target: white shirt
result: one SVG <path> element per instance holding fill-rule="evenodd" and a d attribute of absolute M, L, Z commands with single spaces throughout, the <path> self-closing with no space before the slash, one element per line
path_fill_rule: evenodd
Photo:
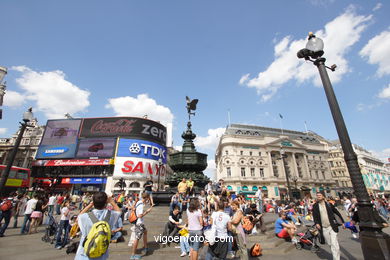
<path fill-rule="evenodd" d="M 27 202 L 26 207 L 26 209 L 24 213 L 25 214 L 31 214 L 34 210 L 36 206 L 37 202 L 37 200 L 35 199 L 31 199 Z"/>
<path fill-rule="evenodd" d="M 143 218 L 138 217 L 143 214 L 144 209 L 144 205 L 142 201 L 138 201 L 136 205 L 136 215 L 138 219 L 137 220 L 136 224 L 142 224 L 144 223 Z"/>
<path fill-rule="evenodd" d="M 351 204 L 351 202 L 348 198 L 344 203 L 344 207 L 347 212 Z"/>
<path fill-rule="evenodd" d="M 262 191 L 260 190 L 258 190 L 255 195 L 259 200 L 262 200 Z"/>
<path fill-rule="evenodd" d="M 48 205 L 51 205 L 49 206 L 54 205 L 55 205 L 56 200 L 56 196 L 51 196 L 49 199 Z"/>
<path fill-rule="evenodd" d="M 70 214 L 65 215 L 67 216 L 64 215 L 70 211 L 68 207 L 63 207 L 61 210 L 61 216 L 60 220 L 69 220 L 70 218 Z"/>
<path fill-rule="evenodd" d="M 227 224 L 230 220 L 230 217 L 224 212 L 214 212 L 211 216 L 211 217 L 213 221 L 213 225 L 215 225 L 216 229 L 216 237 L 221 238 L 226 238 L 228 237 L 227 230 Z"/>

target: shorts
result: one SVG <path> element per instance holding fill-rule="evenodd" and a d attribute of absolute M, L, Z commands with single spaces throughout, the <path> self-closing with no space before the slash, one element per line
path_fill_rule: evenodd
<path fill-rule="evenodd" d="M 152 195 L 152 191 L 146 191 L 148 190 L 144 191 L 149 195 Z"/>
<path fill-rule="evenodd" d="M 41 218 L 42 216 L 42 212 L 38 211 L 33 211 L 31 215 L 31 218 Z"/>
<path fill-rule="evenodd" d="M 287 231 L 286 229 L 283 229 L 276 235 L 280 238 L 289 238 L 290 236 Z"/>
<path fill-rule="evenodd" d="M 141 224 L 136 224 L 134 230 L 136 240 L 140 240 L 145 232 L 147 231 L 145 226 L 142 222 Z"/>
<path fill-rule="evenodd" d="M 198 251 L 200 247 L 201 244 L 204 244 L 200 242 L 204 240 L 201 239 L 203 231 L 201 230 L 189 230 L 189 242 L 190 248 L 194 250 L 194 251 Z"/>

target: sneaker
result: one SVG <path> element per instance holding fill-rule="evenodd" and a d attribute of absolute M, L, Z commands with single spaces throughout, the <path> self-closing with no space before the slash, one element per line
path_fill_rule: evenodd
<path fill-rule="evenodd" d="M 55 249 L 60 250 L 62 249 L 62 246 L 56 246 Z"/>
<path fill-rule="evenodd" d="M 358 238 L 358 235 L 356 233 L 352 233 L 352 237 L 356 239 Z"/>
<path fill-rule="evenodd" d="M 182 257 L 187 256 L 187 254 L 188 253 L 184 252 L 179 256 Z"/>
<path fill-rule="evenodd" d="M 298 239 L 295 237 L 294 236 L 291 240 L 292 243 L 294 244 L 298 243 Z"/>
<path fill-rule="evenodd" d="M 234 259 L 235 257 L 235 253 L 233 252 L 231 252 L 228 254 L 231 259 Z"/>
<path fill-rule="evenodd" d="M 176 249 L 180 249 L 182 247 L 178 246 L 175 246 Z"/>
<path fill-rule="evenodd" d="M 139 255 L 132 255 L 130 258 L 130 260 L 134 260 L 141 259 L 141 256 Z"/>
<path fill-rule="evenodd" d="M 302 225 L 298 222 L 294 224 L 297 226 L 299 226 Z"/>

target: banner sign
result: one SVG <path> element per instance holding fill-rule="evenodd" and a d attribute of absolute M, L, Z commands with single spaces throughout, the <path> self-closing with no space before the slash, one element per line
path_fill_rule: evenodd
<path fill-rule="evenodd" d="M 106 183 L 107 179 L 105 178 L 63 178 L 61 184 L 102 184 Z"/>
<path fill-rule="evenodd" d="M 37 151 L 36 155 L 36 159 L 40 159 L 59 158 L 74 158 L 77 146 L 76 142 L 75 144 L 59 145 L 40 145 Z"/>
<path fill-rule="evenodd" d="M 40 145 L 46 145 L 59 146 L 72 144 L 76 144 L 81 121 L 80 119 L 75 120 L 69 119 L 63 120 L 48 120 L 42 140 Z"/>
<path fill-rule="evenodd" d="M 35 161 L 34 166 L 87 166 L 104 165 L 108 165 L 113 164 L 113 160 L 109 159 L 76 159 L 72 160 L 39 160 Z"/>
<path fill-rule="evenodd" d="M 83 139 L 79 141 L 78 152 L 77 150 L 76 158 L 88 158 L 92 157 L 101 158 L 109 158 L 113 157 L 115 147 L 116 139 L 114 138 L 86 138 L 88 139 Z"/>
<path fill-rule="evenodd" d="M 131 117 L 112 117 L 110 118 L 90 118 L 84 119 L 80 133 L 80 137 L 112 137 L 125 136 L 139 138 L 144 140 L 148 140 L 157 142 L 157 143 L 165 145 L 166 143 L 166 127 L 157 122 L 150 120 L 141 118 Z"/>
<path fill-rule="evenodd" d="M 135 139 L 120 139 L 119 142 L 117 152 L 117 156 L 122 157 L 134 157 L 141 158 L 150 159 L 158 161 L 161 157 L 162 163 L 167 164 L 167 151 L 166 147 L 155 143 L 143 140 Z"/>
<path fill-rule="evenodd" d="M 115 165 L 113 177 L 131 177 L 132 180 L 137 178 L 144 179 L 150 176 L 156 179 L 160 172 L 160 177 L 165 176 L 166 168 L 166 164 L 159 165 L 157 161 L 148 159 L 129 158 L 125 157 L 116 157 L 115 161 Z M 163 179 L 160 180 L 163 181 Z"/>

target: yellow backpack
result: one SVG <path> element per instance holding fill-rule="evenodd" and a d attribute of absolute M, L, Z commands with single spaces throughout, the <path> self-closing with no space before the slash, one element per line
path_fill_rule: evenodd
<path fill-rule="evenodd" d="M 109 209 L 104 220 L 99 221 L 93 213 L 89 211 L 88 215 L 91 220 L 93 225 L 87 236 L 84 241 L 83 245 L 85 254 L 90 258 L 94 258 L 101 257 L 108 249 L 111 238 L 111 229 L 108 222 L 109 222 L 111 213 Z"/>

